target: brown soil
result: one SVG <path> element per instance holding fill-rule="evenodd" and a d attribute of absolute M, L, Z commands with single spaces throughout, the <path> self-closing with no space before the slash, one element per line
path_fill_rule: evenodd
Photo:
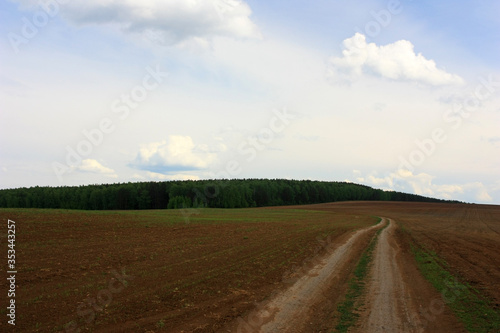
<path fill-rule="evenodd" d="M 96 212 L 42 210 L 0 210 L 2 223 L 9 219 L 16 220 L 17 290 L 16 296 L 17 314 L 16 332 L 63 332 L 65 324 L 72 322 L 85 332 L 237 332 L 240 322 L 262 317 L 278 321 L 284 310 L 293 313 L 293 326 L 288 332 L 331 332 L 338 318 L 336 307 L 347 291 L 347 283 L 359 258 L 375 231 L 363 233 L 349 244 L 349 238 L 357 231 L 372 226 L 375 220 L 371 216 L 384 216 L 394 220 L 396 224 L 381 235 L 369 287 L 372 292 L 366 301 L 357 329 L 383 326 L 386 332 L 395 327 L 402 332 L 464 332 L 463 327 L 447 307 L 440 307 L 441 295 L 420 275 L 410 250 L 410 243 L 416 243 L 434 251 L 447 262 L 451 273 L 473 286 L 499 307 L 500 301 L 500 207 L 481 205 L 363 202 L 347 202 L 293 207 L 235 210 L 200 210 L 186 221 L 180 211 Z M 287 292 L 295 285 L 300 312 L 286 306 Z M 389 323 L 376 321 L 375 309 L 385 302 L 389 307 L 385 315 L 393 318 Z M 341 258 L 334 254 L 346 244 L 350 253 Z M 8 332 L 12 328 L 2 319 L 0 330 Z M 328 261 L 335 257 L 341 259 L 328 270 Z M 391 287 L 380 284 L 389 277 L 395 282 Z M 389 300 L 379 302 L 378 295 L 390 294 Z M 0 289 L 3 294 L 7 284 L 1 279 Z M 0 302 L 1 310 L 6 308 L 6 296 Z M 377 274 L 376 265 L 383 265 Z M 4 320 L 6 311 L 0 310 Z"/>
<path fill-rule="evenodd" d="M 447 269 L 462 282 L 469 284 L 485 296 L 496 309 L 500 309 L 500 206 L 486 205 L 386 202 L 347 202 L 315 205 L 315 209 L 322 210 L 346 211 L 392 217 L 399 226 L 395 234 L 396 240 L 401 249 L 403 280 L 408 276 L 409 293 L 419 310 L 420 319 L 415 321 L 423 325 L 423 332 L 465 332 L 464 328 L 447 306 L 443 306 L 443 291 L 436 291 L 419 273 L 410 249 L 410 243 L 417 244 L 433 251 L 447 262 Z"/>
<path fill-rule="evenodd" d="M 84 332 L 214 332 L 245 313 L 279 289 L 289 286 L 290 274 L 306 266 L 306 259 L 325 255 L 325 243 L 336 244 L 353 231 L 374 224 L 373 218 L 341 213 L 270 208 L 239 210 L 200 210 L 186 221 L 181 211 L 95 212 L 43 210 L 0 210 L 2 223 L 9 219 L 16 220 L 17 291 L 16 295 L 17 315 L 15 329 L 7 325 L 6 320 L 0 321 L 0 331 L 33 332 L 51 332 L 78 331 L 64 328 L 66 324 L 72 323 Z M 0 291 L 6 295 L 6 279 L 1 278 Z M 0 309 L 6 309 L 7 296 L 0 300 Z M 0 312 L 5 319 L 6 310 Z M 7 233 L 1 232 L 4 240 Z M 6 275 L 4 265 L 2 275 Z"/>
<path fill-rule="evenodd" d="M 340 212 L 345 210 L 390 217 L 409 232 L 409 238 L 402 238 L 405 247 L 410 240 L 424 246 L 434 252 L 448 263 L 448 268 L 453 275 L 457 276 L 487 296 L 500 309 L 500 206 L 488 205 L 416 203 L 382 203 L 360 202 L 358 203 L 337 203 L 324 205 L 322 209 L 333 209 Z"/>
<path fill-rule="evenodd" d="M 408 328 L 417 326 L 413 319 L 418 316 L 417 310 L 414 306 L 412 300 L 408 295 L 408 286 L 403 279 L 401 272 L 401 262 L 397 258 L 400 251 L 399 247 L 394 238 L 395 226 L 395 222 L 389 219 L 389 225 L 380 234 L 374 253 L 374 262 L 371 270 L 365 315 L 362 319 L 359 331 L 376 333 L 385 332 L 403 332 Z"/>
<path fill-rule="evenodd" d="M 440 296 L 422 277 L 415 268 L 412 257 L 404 254 L 396 235 L 397 226 L 394 221 L 390 219 L 390 225 L 381 232 L 374 253 L 374 261 L 370 275 L 369 286 L 366 303 L 358 325 L 354 331 L 359 332 L 464 332 L 463 328 L 451 314 L 449 310 L 438 313 L 434 311 L 434 307 L 428 308 L 433 301 L 440 301 Z"/>
<path fill-rule="evenodd" d="M 332 306 L 333 289 L 337 289 L 336 299 L 344 293 L 340 290 L 338 281 L 335 277 L 341 274 L 347 277 L 349 259 L 360 253 L 367 244 L 368 236 L 372 236 L 374 231 L 383 225 L 379 224 L 358 231 L 353 234 L 340 246 L 331 246 L 328 250 L 328 255 L 320 259 L 318 263 L 299 278 L 287 289 L 281 292 L 268 301 L 260 305 L 251 313 L 244 318 L 239 320 L 224 331 L 273 333 L 284 332 L 304 332 L 309 331 L 311 322 L 318 314 L 309 310 L 327 303 Z"/>

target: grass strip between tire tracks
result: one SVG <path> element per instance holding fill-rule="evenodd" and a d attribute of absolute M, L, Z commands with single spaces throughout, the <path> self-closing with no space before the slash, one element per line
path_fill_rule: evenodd
<path fill-rule="evenodd" d="M 373 255 L 373 251 L 377 242 L 379 234 L 389 225 L 389 221 L 384 227 L 378 230 L 361 256 L 354 271 L 354 277 L 350 278 L 349 285 L 344 301 L 340 303 L 337 307 L 339 314 L 339 321 L 334 330 L 334 332 L 347 332 L 349 328 L 355 324 L 359 316 L 357 311 L 362 304 L 360 301 L 360 296 L 364 293 L 366 284 L 365 279 L 368 274 Z M 383 220 L 379 217 L 379 223 Z"/>

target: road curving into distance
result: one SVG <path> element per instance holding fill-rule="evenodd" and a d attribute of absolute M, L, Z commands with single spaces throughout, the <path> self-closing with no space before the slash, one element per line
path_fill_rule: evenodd
<path fill-rule="evenodd" d="M 290 332 L 304 332 L 304 326 L 308 322 L 311 315 L 309 310 L 319 303 L 325 302 L 325 296 L 324 291 L 331 287 L 333 276 L 344 271 L 344 267 L 349 263 L 349 259 L 352 255 L 355 247 L 362 236 L 369 232 L 384 226 L 386 222 L 382 221 L 376 225 L 356 231 L 345 243 L 336 248 L 316 265 L 306 274 L 300 278 L 290 287 L 284 291 L 278 294 L 266 304 L 255 311 L 255 313 L 240 321 L 237 332 L 258 332 L 267 333 Z"/>
<path fill-rule="evenodd" d="M 389 225 L 381 231 L 374 252 L 373 263 L 368 281 L 368 290 L 366 298 L 365 311 L 361 315 L 360 324 L 356 332 L 390 333 L 391 332 L 423 332 L 424 330 L 419 319 L 418 311 L 412 301 L 407 283 L 404 278 L 401 267 L 400 252 L 401 250 L 395 239 L 394 234 L 397 226 L 393 220 L 389 219 Z"/>
<path fill-rule="evenodd" d="M 361 307 L 357 311 L 359 318 L 349 332 L 424 332 L 425 328 L 419 316 L 418 308 L 411 299 L 416 290 L 411 290 L 411 282 L 402 269 L 403 263 L 400 253 L 401 249 L 396 240 L 395 233 L 397 226 L 392 219 L 382 218 L 381 222 L 373 226 L 356 231 L 341 245 L 334 248 L 311 269 L 305 274 L 299 278 L 288 288 L 280 292 L 265 303 L 258 306 L 250 314 L 243 318 L 239 318 L 235 331 L 241 333 L 254 332 L 267 333 L 290 332 L 325 332 L 324 328 L 330 324 L 328 332 L 333 330 L 334 319 L 323 321 L 321 327 L 311 327 L 314 321 L 315 311 L 319 304 L 329 304 L 331 313 L 336 312 L 336 304 L 329 299 L 332 294 L 327 292 L 336 284 L 336 277 L 348 274 L 353 271 L 352 267 L 357 264 L 359 253 L 359 247 L 367 247 L 367 242 L 362 240 L 363 236 L 367 237 L 382 228 L 373 253 L 371 267 L 368 274 L 365 278 L 366 285 Z M 347 290 L 337 288 L 337 293 L 341 294 L 337 300 L 343 297 Z M 344 281 L 349 277 L 344 276 Z"/>

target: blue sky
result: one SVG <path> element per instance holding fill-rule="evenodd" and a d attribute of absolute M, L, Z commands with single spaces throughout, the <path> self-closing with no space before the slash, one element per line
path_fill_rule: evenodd
<path fill-rule="evenodd" d="M 322 1 L 158 0 L 98 1 L 14 0 L 0 3 L 0 141 L 0 188 L 73 185 L 153 180 L 262 177 L 351 181 L 381 188 L 480 203 L 500 203 L 500 65 L 497 58 L 500 53 L 500 3 L 493 1 L 356 1 Z"/>

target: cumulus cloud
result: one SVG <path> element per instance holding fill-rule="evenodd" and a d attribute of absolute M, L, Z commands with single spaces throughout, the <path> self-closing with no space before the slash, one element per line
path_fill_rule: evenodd
<path fill-rule="evenodd" d="M 215 36 L 226 36 L 236 38 L 259 38 L 260 34 L 257 27 L 250 18 L 252 12 L 248 4 L 240 0 L 72 0 L 59 7 L 62 16 L 69 21 L 78 25 L 92 24 L 101 25 L 111 24 L 119 27 L 125 32 L 140 33 L 160 43 L 168 45 L 179 44 L 191 41 L 203 43 Z M 29 0 L 16 0 L 25 8 L 34 8 L 38 6 L 39 1 Z"/>
<path fill-rule="evenodd" d="M 473 182 L 475 183 L 470 183 L 465 186 L 466 189 L 470 190 L 475 192 L 475 198 L 480 202 L 491 202 L 494 200 L 493 199 L 488 192 L 488 189 L 480 182 Z"/>
<path fill-rule="evenodd" d="M 113 178 L 117 178 L 117 176 L 114 170 L 106 167 L 101 164 L 97 161 L 93 159 L 86 159 L 82 161 L 82 162 L 77 168 L 78 171 L 80 171 L 105 175 Z"/>
<path fill-rule="evenodd" d="M 130 166 L 139 169 L 161 174 L 181 171 L 206 169 L 212 163 L 216 160 L 216 156 L 217 149 L 221 150 L 224 147 L 217 147 L 213 149 L 204 144 L 199 145 L 195 145 L 191 137 L 187 136 L 180 136 L 172 135 L 166 140 L 142 145 L 135 160 Z"/>
<path fill-rule="evenodd" d="M 358 183 L 363 183 L 388 190 L 393 190 L 407 192 L 411 192 L 419 195 L 442 198 L 453 200 L 461 200 L 466 201 L 466 198 L 472 198 L 479 202 L 490 202 L 494 199 L 489 195 L 487 187 L 483 183 L 479 182 L 460 184 L 444 184 L 440 185 L 433 183 L 435 177 L 425 173 L 414 174 L 408 170 L 401 169 L 384 177 L 377 177 L 376 172 L 363 177 L 359 170 L 354 170 L 353 173 Z"/>
<path fill-rule="evenodd" d="M 363 34 L 357 33 L 354 36 L 343 41 L 343 46 L 342 57 L 331 57 L 329 63 L 329 74 L 335 80 L 350 80 L 365 74 L 369 74 L 393 80 L 404 81 L 412 81 L 434 86 L 451 85 L 457 85 L 464 84 L 464 80 L 460 76 L 448 73 L 441 69 L 437 68 L 436 63 L 432 60 L 428 60 L 421 54 L 416 54 L 414 50 L 414 46 L 411 42 L 404 40 L 400 40 L 390 44 L 378 46 L 374 43 L 367 43 L 366 38 Z"/>

